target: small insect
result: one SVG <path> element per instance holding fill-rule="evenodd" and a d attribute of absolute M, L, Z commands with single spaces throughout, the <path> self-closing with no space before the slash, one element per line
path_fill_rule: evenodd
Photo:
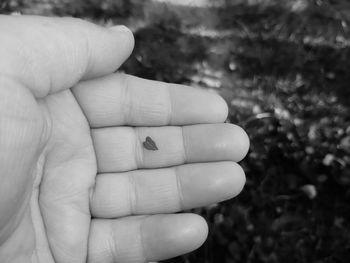
<path fill-rule="evenodd" d="M 145 149 L 154 151 L 158 150 L 158 148 L 156 144 L 152 139 L 151 137 L 147 136 L 145 141 L 143 142 L 143 146 Z"/>

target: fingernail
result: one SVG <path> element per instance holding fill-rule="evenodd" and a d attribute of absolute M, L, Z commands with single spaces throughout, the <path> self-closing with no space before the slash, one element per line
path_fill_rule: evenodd
<path fill-rule="evenodd" d="M 119 26 L 114 26 L 110 27 L 111 30 L 119 32 L 126 32 L 131 33 L 131 30 L 127 27 L 123 25 L 117 25 Z"/>

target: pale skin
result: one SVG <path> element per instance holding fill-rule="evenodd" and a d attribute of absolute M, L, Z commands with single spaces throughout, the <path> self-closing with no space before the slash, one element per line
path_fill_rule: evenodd
<path fill-rule="evenodd" d="M 247 154 L 249 143 L 246 133 L 238 126 L 223 123 L 227 116 L 227 106 L 222 98 L 217 95 L 185 86 L 147 80 L 115 72 L 131 53 L 134 43 L 132 33 L 124 27 L 104 28 L 81 20 L 69 18 L 51 18 L 28 16 L 0 16 L 0 262 L 62 263 L 95 262 L 146 262 L 171 258 L 197 249 L 205 241 L 207 234 L 207 224 L 200 216 L 188 213 L 177 214 L 182 210 L 208 205 L 234 197 L 242 190 L 245 180 L 244 172 L 237 163 Z M 145 149 L 143 143 L 148 135 L 156 143 L 158 150 L 154 151 Z"/>

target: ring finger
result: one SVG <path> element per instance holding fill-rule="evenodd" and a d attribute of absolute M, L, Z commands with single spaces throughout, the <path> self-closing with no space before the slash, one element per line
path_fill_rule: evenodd
<path fill-rule="evenodd" d="M 151 170 L 139 170 L 122 173 L 117 173 L 99 174 L 96 179 L 96 184 L 90 202 L 91 213 L 93 217 L 102 218 L 115 218 L 125 216 L 164 213 L 171 213 L 207 205 L 229 199 L 239 194 L 242 189 L 245 182 L 245 176 L 243 170 L 238 164 L 231 162 L 218 162 L 216 163 L 188 164 L 170 168 Z"/>

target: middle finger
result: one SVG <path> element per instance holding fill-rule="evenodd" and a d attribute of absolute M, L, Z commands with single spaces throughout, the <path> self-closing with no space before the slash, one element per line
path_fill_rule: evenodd
<path fill-rule="evenodd" d="M 157 168 L 166 167 L 188 163 L 222 161 L 231 161 L 238 162 L 246 155 L 249 145 L 249 141 L 247 136 L 243 129 L 233 124 L 202 124 L 198 125 L 178 127 L 173 126 L 167 127 L 113 127 L 96 129 L 92 129 L 92 134 L 96 155 L 98 167 L 98 173 L 124 172 L 141 168 Z"/>

